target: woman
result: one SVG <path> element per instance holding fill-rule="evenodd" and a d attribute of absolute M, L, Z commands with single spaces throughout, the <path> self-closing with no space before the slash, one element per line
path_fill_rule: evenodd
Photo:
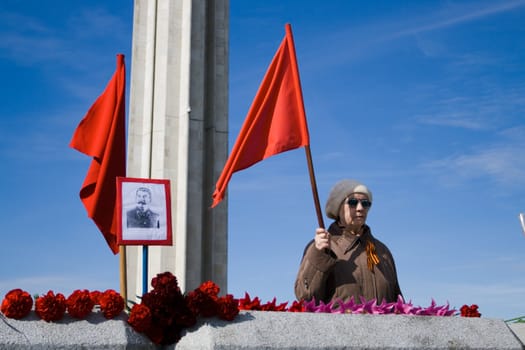
<path fill-rule="evenodd" d="M 322 301 L 326 303 L 332 300 L 347 300 L 353 296 L 356 303 L 361 301 L 361 296 L 367 300 L 376 299 L 378 303 L 396 301 L 401 292 L 398 282 L 394 260 L 390 251 L 382 242 L 373 237 L 370 228 L 366 224 L 366 219 L 372 203 L 372 193 L 365 185 L 353 180 L 342 180 L 333 187 L 326 204 L 325 211 L 327 216 L 335 220 L 327 229 L 317 227 L 314 239 L 306 246 L 295 284 L 295 292 L 297 299 Z"/>

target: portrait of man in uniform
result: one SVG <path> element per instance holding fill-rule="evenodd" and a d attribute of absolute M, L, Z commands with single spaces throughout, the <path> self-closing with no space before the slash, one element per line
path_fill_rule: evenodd
<path fill-rule="evenodd" d="M 136 207 L 132 209 L 127 211 L 127 228 L 160 228 L 159 214 L 158 214 L 150 209 L 150 205 L 152 198 L 151 190 L 145 187 L 139 187 L 136 191 Z"/>

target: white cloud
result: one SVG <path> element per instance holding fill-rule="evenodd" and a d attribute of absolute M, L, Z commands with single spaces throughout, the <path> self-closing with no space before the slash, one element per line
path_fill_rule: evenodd
<path fill-rule="evenodd" d="M 525 1 L 520 0 L 518 1 L 511 1 L 496 3 L 489 2 L 490 6 L 480 7 L 479 2 L 474 2 L 465 6 L 453 6 L 449 5 L 446 7 L 435 11 L 436 17 L 432 19 L 426 18 L 423 16 L 418 16 L 418 21 L 426 24 L 409 26 L 405 29 L 402 29 L 396 32 L 393 32 L 386 37 L 388 39 L 407 36 L 449 27 L 476 20 L 504 12 L 510 11 L 514 9 L 525 5 Z"/>
<path fill-rule="evenodd" d="M 443 180 L 450 184 L 457 184 L 458 180 L 465 181 L 481 178 L 488 178 L 501 185 L 505 185 L 522 186 L 525 181 L 525 146 L 522 142 L 521 144 L 509 144 L 486 146 L 470 153 L 455 155 L 442 159 L 431 161 L 423 165 L 423 167 L 434 172 Z"/>
<path fill-rule="evenodd" d="M 447 80 L 436 85 L 418 89 L 418 102 L 426 104 L 424 112 L 415 116 L 414 120 L 420 124 L 454 127 L 470 130 L 494 130 L 498 128 L 511 128 L 513 124 L 521 120 L 525 103 L 525 90 L 521 85 L 504 84 L 500 81 L 488 78 L 484 79 L 482 75 L 474 79 L 463 71 L 457 71 L 455 80 Z"/>
<path fill-rule="evenodd" d="M 29 16 L 13 12 L 0 14 L 0 55 L 8 58 L 19 64 L 28 66 L 45 64 L 54 65 L 58 63 L 64 67 L 79 69 L 92 70 L 92 62 L 103 61 L 105 57 L 99 57 L 101 51 L 109 46 L 119 42 L 120 49 L 111 48 L 116 54 L 118 50 L 127 49 L 131 43 L 130 29 L 132 25 L 132 18 L 127 24 L 124 18 L 110 14 L 105 8 L 84 10 L 80 9 L 78 13 L 63 19 L 63 23 L 54 23 L 52 27 L 36 16 Z M 64 28 L 57 29 L 61 24 Z M 19 23 L 25 23 L 21 27 Z"/>
<path fill-rule="evenodd" d="M 419 123 L 430 125 L 442 126 L 449 127 L 454 127 L 472 130 L 479 130 L 486 129 L 488 126 L 485 121 L 474 115 L 470 112 L 462 111 L 458 111 L 454 112 L 446 113 L 441 113 L 437 115 L 422 115 L 417 117 L 416 120 Z"/>

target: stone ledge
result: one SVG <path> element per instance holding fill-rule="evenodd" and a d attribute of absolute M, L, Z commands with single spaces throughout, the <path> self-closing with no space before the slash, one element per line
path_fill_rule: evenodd
<path fill-rule="evenodd" d="M 9 319 L 0 314 L 0 349 L 32 350 L 73 349 L 151 349 L 155 348 L 148 338 L 134 331 L 127 323 L 127 315 L 123 315 L 111 320 L 107 320 L 99 313 L 92 313 L 84 320 L 74 319 L 67 315 L 60 322 L 49 323 L 39 319 L 34 313 L 22 320 Z"/>
<path fill-rule="evenodd" d="M 240 314 L 235 323 L 229 324 L 216 319 L 189 330 L 177 345 L 176 349 L 317 349 L 512 349 L 521 350 L 525 349 L 523 344 L 503 320 L 478 318 L 394 315 L 354 315 L 301 313 L 253 312 Z"/>
<path fill-rule="evenodd" d="M 525 324 L 515 324 L 507 325 L 503 320 L 480 318 L 445 317 L 394 315 L 353 315 L 250 311 L 240 313 L 234 322 L 221 321 L 215 318 L 202 320 L 194 327 L 187 330 L 178 344 L 164 348 L 177 350 L 220 349 L 244 350 L 253 349 L 435 349 L 501 349 L 524 350 Z M 21 350 L 38 349 L 158 349 L 146 337 L 133 331 L 126 322 L 126 316 L 107 321 L 100 313 L 93 313 L 85 320 L 74 320 L 67 316 L 58 323 L 48 323 L 38 319 L 33 315 L 23 320 L 13 320 L 4 317 L 0 318 L 0 348 Z"/>

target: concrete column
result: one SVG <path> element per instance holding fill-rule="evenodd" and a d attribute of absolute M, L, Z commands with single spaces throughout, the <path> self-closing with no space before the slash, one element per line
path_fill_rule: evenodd
<path fill-rule="evenodd" d="M 229 0 L 134 0 L 134 15 L 128 132 L 128 156 L 127 177 L 170 179 L 171 185 L 173 247 L 149 247 L 149 280 L 159 272 L 170 271 L 175 274 L 183 291 L 192 290 L 205 280 L 212 280 L 221 286 L 221 292 L 227 292 L 227 200 L 213 209 L 209 208 L 215 183 L 226 160 L 228 151 L 228 52 Z M 142 294 L 142 247 L 127 247 L 128 299 Z"/>

